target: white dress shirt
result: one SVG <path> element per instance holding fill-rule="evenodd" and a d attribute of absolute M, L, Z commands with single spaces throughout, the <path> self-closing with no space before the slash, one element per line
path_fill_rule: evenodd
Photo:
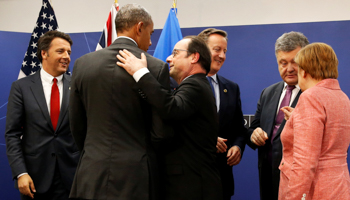
<path fill-rule="evenodd" d="M 290 107 L 293 102 L 298 93 L 299 93 L 300 89 L 299 85 L 295 85 L 295 87 L 292 91 L 291 99 L 290 100 L 289 105 Z M 284 83 L 284 87 L 280 97 L 278 107 L 276 113 L 276 117 L 280 109 L 280 105 L 286 93 L 287 87 L 287 83 Z"/>
<path fill-rule="evenodd" d="M 57 80 L 57 85 L 59 90 L 60 104 L 60 108 L 61 108 L 63 92 L 63 84 L 62 77 L 63 79 L 63 74 L 57 77 L 54 77 L 48 73 L 42 68 L 40 71 L 40 75 L 44 92 L 46 102 L 49 113 L 50 115 L 50 107 L 51 93 L 53 82 L 53 78 L 56 78 Z"/>

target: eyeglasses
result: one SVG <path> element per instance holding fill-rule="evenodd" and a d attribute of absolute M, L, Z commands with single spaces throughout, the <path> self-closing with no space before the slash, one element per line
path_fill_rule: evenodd
<path fill-rule="evenodd" d="M 170 54 L 174 57 L 180 52 L 178 51 L 183 51 L 190 52 L 188 50 L 180 49 L 173 49 L 172 53 Z"/>

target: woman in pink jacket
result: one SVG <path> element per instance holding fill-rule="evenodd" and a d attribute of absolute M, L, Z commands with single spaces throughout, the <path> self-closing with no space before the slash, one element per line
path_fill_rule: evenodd
<path fill-rule="evenodd" d="M 347 162 L 347 152 L 350 142 L 350 101 L 346 94 L 341 90 L 337 79 L 338 75 L 338 60 L 333 50 L 329 45 L 322 43 L 313 43 L 303 48 L 295 57 L 295 62 L 299 65 L 298 78 L 298 84 L 303 92 L 300 97 L 297 105 L 292 114 L 287 122 L 281 135 L 281 139 L 283 147 L 283 157 L 279 168 L 281 172 L 280 177 L 279 200 L 346 200 L 350 199 L 350 183 L 349 172 Z"/>

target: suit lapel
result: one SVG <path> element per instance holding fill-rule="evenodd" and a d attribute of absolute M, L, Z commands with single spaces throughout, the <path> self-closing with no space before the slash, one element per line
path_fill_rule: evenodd
<path fill-rule="evenodd" d="M 217 75 L 217 79 L 219 86 L 220 102 L 220 106 L 218 114 L 219 114 L 219 118 L 220 122 L 223 114 L 224 113 L 219 111 L 225 111 L 228 104 L 228 99 L 229 101 L 227 89 L 226 86 L 226 84 L 220 79 L 219 75 Z"/>
<path fill-rule="evenodd" d="M 66 114 L 68 109 L 70 88 L 70 78 L 69 80 L 67 76 L 70 76 L 65 74 L 64 74 L 62 79 L 63 85 L 63 94 L 61 106 L 60 111 L 60 113 L 57 125 L 56 132 L 59 129 Z"/>
<path fill-rule="evenodd" d="M 269 130 L 267 130 L 268 137 L 271 137 L 273 129 L 275 122 L 276 114 L 279 102 L 280 97 L 283 89 L 284 83 L 283 81 L 279 83 L 275 89 L 275 90 L 271 98 L 268 99 L 272 102 L 269 103 L 270 107 L 269 106 L 268 110 L 272 110 L 271 111 L 268 117 L 269 121 L 266 127 L 269 127 Z"/>
<path fill-rule="evenodd" d="M 33 76 L 32 83 L 33 81 L 33 85 L 30 87 L 34 97 L 35 98 L 37 103 L 39 106 L 44 117 L 49 123 L 50 124 L 52 129 L 53 129 L 51 122 L 51 119 L 49 114 L 47 105 L 43 89 L 42 83 L 40 77 L 40 70 L 38 70 Z"/>
<path fill-rule="evenodd" d="M 302 92 L 300 89 L 297 95 L 293 101 L 291 105 L 291 107 L 295 108 L 296 105 L 298 101 L 299 97 Z M 276 135 L 277 136 L 280 135 L 283 129 L 286 122 L 286 121 L 284 118 L 279 129 L 277 130 Z M 274 137 L 276 138 L 278 137 Z"/>

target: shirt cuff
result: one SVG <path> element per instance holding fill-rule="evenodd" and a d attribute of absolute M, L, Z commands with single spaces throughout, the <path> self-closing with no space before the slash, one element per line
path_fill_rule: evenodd
<path fill-rule="evenodd" d="M 22 173 L 17 176 L 17 180 L 18 179 L 22 176 L 26 174 L 29 174 L 25 172 L 26 173 Z"/>
<path fill-rule="evenodd" d="M 142 68 L 140 69 L 133 74 L 133 77 L 136 82 L 138 82 L 142 77 L 143 76 L 147 73 L 149 73 L 149 72 L 148 68 Z"/>

